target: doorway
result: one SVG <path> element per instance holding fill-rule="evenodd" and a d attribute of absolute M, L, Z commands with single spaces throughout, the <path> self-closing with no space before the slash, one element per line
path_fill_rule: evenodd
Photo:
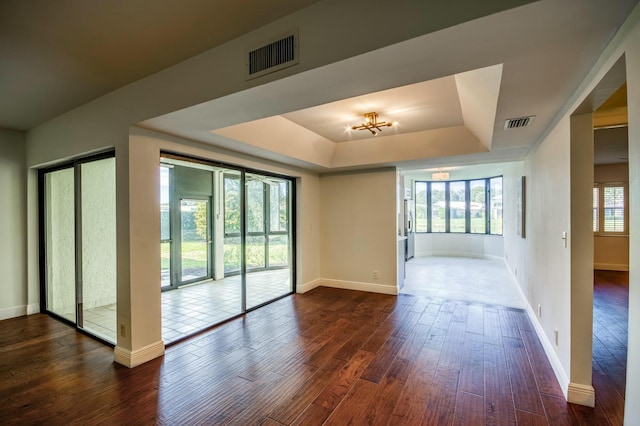
<path fill-rule="evenodd" d="M 163 337 L 164 342 L 174 342 L 214 325 L 291 294 L 295 291 L 294 275 L 294 181 L 289 177 L 167 154 L 161 157 L 160 172 L 161 213 L 162 297 Z"/>
<path fill-rule="evenodd" d="M 39 171 L 41 264 L 41 310 L 89 334 L 111 344 L 116 342 L 116 228 L 115 159 L 113 151 L 77 160 Z"/>

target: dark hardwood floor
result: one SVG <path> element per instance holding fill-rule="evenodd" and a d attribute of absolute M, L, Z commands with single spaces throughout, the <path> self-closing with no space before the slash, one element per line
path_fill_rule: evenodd
<path fill-rule="evenodd" d="M 606 425 L 608 410 L 567 405 L 526 313 L 514 309 L 403 295 L 397 297 L 320 287 L 307 294 L 291 296 L 167 349 L 165 356 L 131 370 L 113 363 L 113 350 L 42 314 L 0 321 L 0 424 L 147 424 L 188 425 L 192 424 L 335 425 L 344 424 L 367 425 L 389 424 L 398 425 Z"/>
<path fill-rule="evenodd" d="M 593 385 L 596 391 L 597 408 L 601 409 L 612 425 L 623 425 L 627 357 L 629 274 L 625 272 L 595 270 L 594 275 L 594 315 L 593 338 Z"/>

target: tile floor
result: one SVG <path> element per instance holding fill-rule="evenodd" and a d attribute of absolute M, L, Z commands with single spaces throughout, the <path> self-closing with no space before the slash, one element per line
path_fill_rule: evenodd
<path fill-rule="evenodd" d="M 162 335 L 165 345 L 241 313 L 241 277 L 237 275 L 217 281 L 210 280 L 200 283 L 182 287 L 178 289 L 162 292 Z M 291 292 L 290 269 L 285 269 L 255 272 L 247 274 L 247 309 L 251 308 L 283 295 Z M 85 312 L 84 321 L 85 329 L 107 340 L 116 343 L 116 304 L 96 308 Z"/>
<path fill-rule="evenodd" d="M 522 309 L 526 309 L 527 305 L 518 289 L 515 281 L 502 260 L 491 260 L 475 258 L 430 256 L 428 257 L 416 257 L 407 262 L 405 283 L 401 293 L 432 298 L 471 302 Z"/>
<path fill-rule="evenodd" d="M 162 333 L 164 342 L 169 343 L 196 332 L 211 325 L 218 323 L 241 313 L 241 276 L 237 275 L 217 281 L 208 281 L 203 283 L 183 287 L 177 290 L 166 291 L 162 293 Z M 256 272 L 247 274 L 247 309 L 251 308 L 283 295 L 291 292 L 289 269 Z"/>

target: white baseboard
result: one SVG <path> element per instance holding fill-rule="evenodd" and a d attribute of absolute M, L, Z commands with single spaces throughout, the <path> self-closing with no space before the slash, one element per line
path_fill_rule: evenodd
<path fill-rule="evenodd" d="M 568 388 L 568 393 L 567 402 L 582 405 L 593 408 L 595 405 L 595 391 L 593 387 L 585 385 L 573 383 L 569 383 Z"/>
<path fill-rule="evenodd" d="M 132 368 L 156 358 L 164 355 L 165 346 L 162 340 L 154 343 L 133 351 L 117 346 L 114 349 L 114 361 L 127 367 Z"/>
<path fill-rule="evenodd" d="M 35 314 L 40 313 L 40 304 L 38 303 L 34 303 L 36 304 L 31 304 L 27 305 L 27 315 L 31 315 Z"/>
<path fill-rule="evenodd" d="M 398 294 L 397 286 L 393 285 L 394 286 L 371 283 L 347 281 L 330 279 L 319 279 L 320 283 L 319 285 L 327 287 L 361 291 L 385 294 L 394 295 Z"/>
<path fill-rule="evenodd" d="M 558 357 L 545 333 L 543 328 L 520 286 L 518 283 L 517 279 L 506 260 L 505 259 L 505 264 L 510 273 L 513 281 L 527 307 L 527 313 L 530 320 L 534 327 L 537 336 L 542 345 L 546 355 L 550 363 L 560 387 L 566 400 L 570 402 L 569 397 L 569 392 L 570 384 L 568 376 Z"/>
<path fill-rule="evenodd" d="M 322 279 L 318 279 L 320 278 L 314 280 L 300 285 L 299 283 L 296 287 L 296 292 L 299 293 L 305 293 L 313 289 L 322 285 Z"/>
<path fill-rule="evenodd" d="M 594 265 L 594 269 L 599 270 L 620 271 L 629 271 L 629 265 L 627 264 L 615 264 L 599 263 L 595 263 Z"/>
<path fill-rule="evenodd" d="M 443 251 L 435 252 L 421 251 L 419 252 L 415 252 L 415 257 L 455 257 L 474 258 L 500 261 L 504 260 L 504 257 L 491 255 L 481 254 L 475 252 Z"/>
<path fill-rule="evenodd" d="M 27 315 L 27 305 L 22 305 L 18 306 L 0 309 L 0 320 L 3 320 L 22 316 Z"/>
<path fill-rule="evenodd" d="M 565 398 L 569 402 L 574 402 L 569 399 L 569 388 L 570 382 L 567 373 L 561 363 L 556 353 L 553 349 L 552 344 L 546 335 L 542 326 L 539 322 L 537 317 L 530 305 L 527 302 L 527 312 L 530 320 L 533 325 L 539 340 L 541 343 L 559 384 Z"/>

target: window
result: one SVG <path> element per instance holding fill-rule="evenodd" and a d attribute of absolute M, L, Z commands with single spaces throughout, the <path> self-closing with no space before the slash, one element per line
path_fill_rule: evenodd
<path fill-rule="evenodd" d="M 490 234 L 501 235 L 502 231 L 503 201 L 502 203 L 502 177 L 498 177 L 490 179 L 490 206 L 491 210 L 490 227 Z"/>
<path fill-rule="evenodd" d="M 599 186 L 595 185 L 593 189 L 593 231 L 598 233 L 600 229 L 599 224 Z"/>
<path fill-rule="evenodd" d="M 470 180 L 428 182 L 415 181 L 416 225 L 416 233 L 468 233 L 502 235 L 503 202 L 502 197 L 503 177 Z"/>
<path fill-rule="evenodd" d="M 446 196 L 446 182 L 431 182 L 431 232 L 437 233 L 442 232 L 446 232 L 446 213 L 447 209 Z"/>
<path fill-rule="evenodd" d="M 470 182 L 470 233 L 479 233 L 483 234 L 486 233 L 486 180 L 474 180 Z"/>
<path fill-rule="evenodd" d="M 450 200 L 449 198 L 450 218 L 450 232 L 459 233 L 465 233 L 466 231 L 467 206 L 466 199 L 466 181 L 458 181 L 449 183 L 449 192 Z"/>
<path fill-rule="evenodd" d="M 605 183 L 594 185 L 593 192 L 593 228 L 594 232 L 599 232 L 603 234 L 625 234 L 627 231 L 626 207 L 627 203 L 626 190 L 626 184 L 622 183 Z"/>
<path fill-rule="evenodd" d="M 415 187 L 415 199 L 416 203 L 415 207 L 416 211 L 416 232 L 428 232 L 427 200 L 427 182 L 416 182 Z"/>

